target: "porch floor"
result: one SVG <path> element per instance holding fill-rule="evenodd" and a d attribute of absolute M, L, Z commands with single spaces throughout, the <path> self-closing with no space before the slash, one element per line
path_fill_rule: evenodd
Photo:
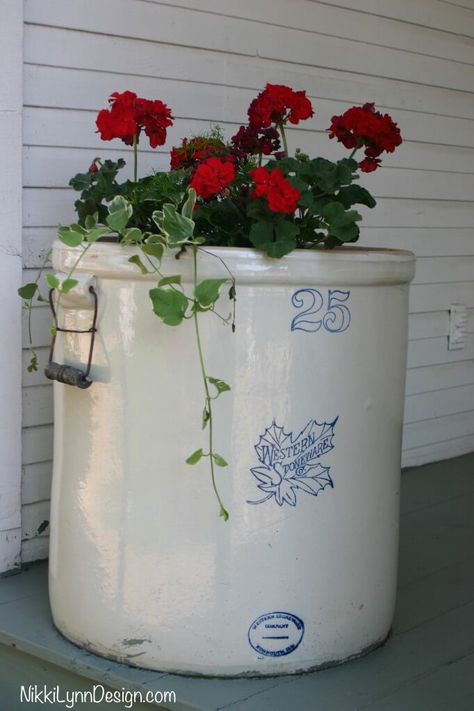
<path fill-rule="evenodd" d="M 474 711 L 474 458 L 474 454 L 405 471 L 402 478 L 402 504 L 399 591 L 393 633 L 385 645 L 367 656 L 344 665 L 315 673 L 267 679 L 206 680 L 139 670 L 105 660 L 75 647 L 60 636 L 52 626 L 47 595 L 47 563 L 36 564 L 18 574 L 0 579 L 0 652 L 40 661 L 56 671 L 58 680 L 62 674 L 74 674 L 84 682 L 103 684 L 112 689 L 175 690 L 177 702 L 164 707 L 181 711 L 216 711 L 221 708 L 236 711 L 424 711 Z M 12 688 L 15 682 L 0 667 L 0 711 L 16 711 L 20 706 L 13 703 L 20 691 Z M 93 709 L 119 708 L 116 704 L 103 704 Z"/>

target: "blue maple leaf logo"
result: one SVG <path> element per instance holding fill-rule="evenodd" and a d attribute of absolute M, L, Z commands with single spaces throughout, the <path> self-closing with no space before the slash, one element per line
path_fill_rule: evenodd
<path fill-rule="evenodd" d="M 252 468 L 251 472 L 257 481 L 257 486 L 266 496 L 254 501 L 248 501 L 249 504 L 259 504 L 273 498 L 280 507 L 285 503 L 295 507 L 297 500 L 297 492 L 301 491 L 316 497 L 325 487 L 334 487 L 329 468 L 321 465 L 320 458 L 334 448 L 333 440 L 335 435 L 334 430 L 338 417 L 331 422 L 319 423 L 312 419 L 295 438 L 292 433 L 287 433 L 273 421 L 272 425 L 266 429 L 255 448 L 261 466 Z"/>

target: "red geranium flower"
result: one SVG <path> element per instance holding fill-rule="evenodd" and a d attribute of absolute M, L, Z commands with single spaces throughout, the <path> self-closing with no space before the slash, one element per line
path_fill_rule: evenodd
<path fill-rule="evenodd" d="M 235 178 L 235 170 L 234 165 L 230 162 L 224 162 L 217 158 L 209 158 L 198 166 L 190 183 L 190 187 L 195 189 L 198 196 L 208 199 L 219 194 L 233 182 Z"/>
<path fill-rule="evenodd" d="M 262 128 L 258 128 L 248 125 L 247 127 L 240 126 L 239 131 L 232 137 L 233 151 L 237 158 L 244 159 L 248 156 L 258 154 L 269 155 L 279 150 L 280 144 L 278 131 L 274 127 Z"/>
<path fill-rule="evenodd" d="M 272 212 L 291 214 L 295 213 L 300 196 L 300 192 L 289 183 L 280 169 L 276 168 L 270 171 L 263 167 L 259 167 L 251 171 L 250 175 L 255 185 L 251 195 L 251 199 L 261 198 L 265 198 L 269 208 Z"/>
<path fill-rule="evenodd" d="M 310 101 L 306 96 L 306 91 L 294 91 L 289 87 L 282 85 L 267 84 L 264 90 L 252 102 L 249 107 L 248 112 L 249 121 L 251 126 L 257 129 L 269 127 L 272 123 L 279 124 L 284 124 L 288 121 L 296 125 L 300 121 L 312 117 L 314 112 Z"/>
<path fill-rule="evenodd" d="M 229 162 L 233 160 L 233 156 L 230 155 L 229 149 L 220 139 L 209 137 L 197 137 L 189 139 L 184 137 L 180 147 L 172 147 L 170 168 L 173 170 L 183 169 L 193 167 L 212 157 L 217 157 Z"/>
<path fill-rule="evenodd" d="M 166 129 L 174 123 L 170 108 L 160 100 L 150 100 L 139 98 L 134 92 L 126 91 L 122 93 L 115 92 L 109 97 L 110 109 L 101 109 L 95 121 L 102 140 L 110 140 L 118 138 L 128 145 L 132 145 L 134 137 L 138 143 L 140 133 L 142 129 L 148 137 L 152 148 L 162 145 L 166 142 Z"/>
<path fill-rule="evenodd" d="M 330 138 L 336 137 L 346 148 L 351 149 L 365 146 L 365 158 L 358 164 L 362 172 L 371 172 L 376 169 L 381 162 L 377 157 L 383 152 L 393 152 L 402 142 L 399 128 L 388 114 L 383 115 L 375 110 L 374 103 L 367 103 L 360 107 L 352 107 L 340 116 L 332 117 L 329 133 Z"/>

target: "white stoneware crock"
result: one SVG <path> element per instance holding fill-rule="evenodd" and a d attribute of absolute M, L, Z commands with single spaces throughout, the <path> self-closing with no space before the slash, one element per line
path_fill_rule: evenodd
<path fill-rule="evenodd" d="M 235 275 L 237 286 L 236 332 L 210 312 L 199 316 L 209 375 L 229 382 L 233 389 L 215 401 L 215 449 L 231 464 L 217 471 L 218 485 L 231 516 L 228 522 L 219 517 L 205 458 L 193 468 L 184 462 L 191 452 L 206 445 L 206 433 L 201 431 L 203 395 L 192 321 L 175 328 L 164 325 L 153 315 L 148 292 L 157 282 L 127 261 L 135 250 L 115 244 L 95 244 L 83 258 L 78 271 L 81 285 L 64 298 L 63 326 L 79 330 L 90 328 L 92 309 L 88 286 L 93 284 L 98 294 L 99 319 L 91 373 L 93 385 L 86 390 L 55 383 L 55 443 L 51 522 L 50 597 L 55 625 L 68 639 L 104 656 L 149 669 L 204 675 L 275 675 L 319 668 L 357 656 L 386 640 L 391 626 L 395 600 L 399 517 L 400 456 L 407 340 L 408 290 L 416 262 L 411 252 L 347 247 L 331 250 L 296 251 L 281 260 L 272 260 L 251 249 L 212 248 Z M 59 334 L 55 359 L 77 366 L 87 363 L 89 335 Z M 200 279 L 228 275 L 218 258 L 203 251 L 198 258 Z M 53 263 L 60 276 L 69 271 L 79 252 L 56 242 Z M 191 289 L 192 255 L 184 254 L 177 264 L 172 256 L 163 261 L 164 274 L 184 273 Z M 217 307 L 225 317 L 231 310 L 225 292 Z"/>

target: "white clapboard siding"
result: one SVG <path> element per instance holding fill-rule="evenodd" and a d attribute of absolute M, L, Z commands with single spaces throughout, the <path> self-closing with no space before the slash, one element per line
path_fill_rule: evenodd
<path fill-rule="evenodd" d="M 288 130 L 290 147 L 334 159 L 348 155 L 338 142 L 328 140 L 326 130 L 332 117 L 352 105 L 372 100 L 399 123 L 405 143 L 382 163 L 384 167 L 360 180 L 378 199 L 376 210 L 363 209 L 362 243 L 368 246 L 390 246 L 416 251 L 418 270 L 411 290 L 403 462 L 409 466 L 474 450 L 474 0 L 240 0 L 83 0 L 79 2 L 24 0 L 24 139 L 23 262 L 25 281 L 34 278 L 56 234 L 57 225 L 74 219 L 74 192 L 66 186 L 72 174 L 86 170 L 94 157 L 128 160 L 122 177 L 131 177 L 131 152 L 119 141 L 102 142 L 95 131 L 95 117 L 111 92 L 128 89 L 169 103 L 176 118 L 166 146 L 154 151 L 143 142 L 138 155 L 141 174 L 169 168 L 169 148 L 186 135 L 197 134 L 218 122 L 229 138 L 245 120 L 248 103 L 267 81 L 306 89 L 316 110 L 314 118 Z M 52 460 L 52 389 L 41 374 L 48 357 L 50 316 L 48 308 L 35 305 L 32 338 L 39 355 L 39 371 L 23 375 L 23 561 L 47 556 L 48 530 L 38 537 L 37 528 L 47 517 Z M 448 351 L 449 307 L 455 302 L 468 305 L 467 339 L 463 350 Z M 28 337 L 27 313 L 23 317 L 24 344 Z M 31 357 L 25 347 L 22 361 L 25 367 Z"/>
<path fill-rule="evenodd" d="M 22 544 L 22 562 L 27 563 L 43 560 L 48 557 L 49 551 L 49 536 L 45 535 L 41 535 L 30 539 L 23 539 Z"/>
<path fill-rule="evenodd" d="M 23 504 L 33 504 L 39 501 L 47 501 L 50 496 L 50 490 L 52 466 L 52 461 L 46 461 L 23 466 L 22 478 L 22 498 Z"/>
<path fill-rule="evenodd" d="M 23 533 L 24 540 L 34 538 L 39 535 L 46 536 L 48 535 L 48 527 L 45 527 L 45 523 L 49 522 L 50 508 L 50 504 L 49 499 L 28 504 L 24 504 L 22 513 Z M 44 530 L 39 534 L 37 530 L 43 525 Z"/>
<path fill-rule="evenodd" d="M 159 81 L 159 88 L 169 78 L 180 84 L 205 82 L 211 84 L 260 90 L 266 81 L 285 83 L 295 86 L 304 85 L 309 94 L 320 100 L 329 99 L 344 102 L 361 102 L 369 97 L 379 105 L 458 117 L 473 118 L 474 110 L 469 96 L 446 88 L 442 90 L 443 106 L 439 102 L 440 90 L 430 85 L 411 84 L 374 76 L 359 76 L 346 72 L 340 72 L 316 66 L 276 63 L 260 58 L 257 64 L 254 59 L 232 54 L 227 54 L 224 61 L 217 61 L 213 52 L 171 44 L 157 44 L 124 37 L 115 37 L 89 32 L 87 38 L 88 49 L 84 52 L 84 33 L 49 26 L 25 25 L 25 61 L 29 64 L 109 72 L 110 76 L 118 75 L 124 83 L 129 75 L 134 77 L 134 82 L 146 77 L 153 77 Z M 458 43 L 460 38 L 453 38 Z"/>

